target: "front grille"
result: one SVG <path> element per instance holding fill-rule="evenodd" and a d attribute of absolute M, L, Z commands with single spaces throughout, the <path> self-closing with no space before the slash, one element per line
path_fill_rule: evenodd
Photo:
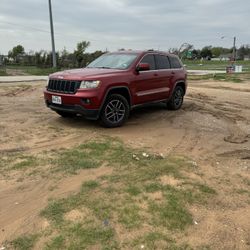
<path fill-rule="evenodd" d="M 76 93 L 76 92 L 79 88 L 81 83 L 80 81 L 76 81 L 62 80 L 50 79 L 48 85 L 47 90 L 53 92 L 65 93 L 72 94 Z"/>

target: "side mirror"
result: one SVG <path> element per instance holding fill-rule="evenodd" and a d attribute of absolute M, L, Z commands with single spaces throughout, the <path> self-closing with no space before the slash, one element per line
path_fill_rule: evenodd
<path fill-rule="evenodd" d="M 150 65 L 147 63 L 139 63 L 136 68 L 136 69 L 137 72 L 141 71 L 145 71 L 150 70 Z"/>

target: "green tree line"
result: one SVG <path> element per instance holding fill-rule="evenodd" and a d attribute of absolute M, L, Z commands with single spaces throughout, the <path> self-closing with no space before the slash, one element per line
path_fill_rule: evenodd
<path fill-rule="evenodd" d="M 210 60 L 212 58 L 228 57 L 232 57 L 233 49 L 233 48 L 216 47 L 210 46 L 206 46 L 201 49 L 196 49 L 191 45 L 186 49 L 182 51 L 178 51 L 178 49 L 171 49 L 171 52 L 173 52 L 177 54 L 183 59 L 191 59 L 189 60 L 197 59 L 201 59 L 201 58 Z M 236 59 L 238 60 L 242 60 L 246 57 L 250 57 L 250 45 L 241 45 L 236 51 Z"/>
<path fill-rule="evenodd" d="M 86 41 L 82 41 L 77 43 L 75 50 L 72 52 L 67 51 L 65 47 L 62 51 L 56 51 L 56 56 L 57 64 L 59 68 L 64 68 L 85 67 L 89 63 L 101 55 L 105 52 L 98 50 L 91 53 L 87 53 L 86 50 L 90 45 L 90 42 Z M 8 56 L 4 58 L 4 63 L 7 64 L 30 65 L 40 67 L 51 67 L 52 63 L 52 52 L 44 50 L 38 51 L 33 51 L 25 52 L 23 45 L 17 45 L 8 52 Z M 192 45 L 188 44 L 188 45 L 185 49 L 181 51 L 176 48 L 173 48 L 169 50 L 172 53 L 178 54 L 182 59 L 188 59 L 190 60 L 201 59 L 201 58 L 210 60 L 212 58 L 229 57 L 231 56 L 234 48 L 226 48 L 220 47 L 206 46 L 201 49 L 195 49 Z M 238 60 L 242 60 L 246 57 L 250 57 L 250 45 L 243 45 L 237 49 L 236 58 Z"/>
<path fill-rule="evenodd" d="M 67 51 L 65 47 L 62 51 L 56 51 L 56 58 L 58 67 L 61 68 L 84 67 L 89 63 L 104 53 L 103 51 L 96 51 L 91 53 L 87 53 L 86 50 L 90 45 L 90 42 L 86 41 L 82 41 L 77 44 L 75 50 L 72 52 Z M 37 51 L 33 51 L 25 52 L 23 45 L 18 45 L 9 50 L 7 58 L 5 56 L 5 64 L 14 64 L 34 66 L 43 67 L 51 67 L 52 63 L 52 52 L 44 50 Z"/>

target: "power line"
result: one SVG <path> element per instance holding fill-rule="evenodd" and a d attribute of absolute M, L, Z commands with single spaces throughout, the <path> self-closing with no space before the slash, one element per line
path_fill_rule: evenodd
<path fill-rule="evenodd" d="M 41 29 L 39 28 L 35 28 L 31 26 L 20 24 L 14 23 L 3 21 L 1 21 L 0 24 L 3 23 L 14 26 L 18 26 L 23 28 L 27 28 L 38 31 L 48 33 L 50 33 L 50 31 Z"/>

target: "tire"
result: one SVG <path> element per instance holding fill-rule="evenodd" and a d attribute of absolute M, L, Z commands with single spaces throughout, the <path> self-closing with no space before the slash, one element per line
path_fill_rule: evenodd
<path fill-rule="evenodd" d="M 117 94 L 113 94 L 109 96 L 108 96 L 103 106 L 100 116 L 100 120 L 101 124 L 105 127 L 112 128 L 121 126 L 125 123 L 129 116 L 129 112 L 130 110 L 129 105 L 127 100 L 124 96 Z"/>
<path fill-rule="evenodd" d="M 176 86 L 169 101 L 168 100 L 167 105 L 168 109 L 172 110 L 176 110 L 180 109 L 183 103 L 184 95 L 184 91 L 182 87 L 180 86 Z"/>
<path fill-rule="evenodd" d="M 69 118 L 77 116 L 75 115 L 77 114 L 62 111 L 57 111 L 55 112 L 64 118 Z"/>

